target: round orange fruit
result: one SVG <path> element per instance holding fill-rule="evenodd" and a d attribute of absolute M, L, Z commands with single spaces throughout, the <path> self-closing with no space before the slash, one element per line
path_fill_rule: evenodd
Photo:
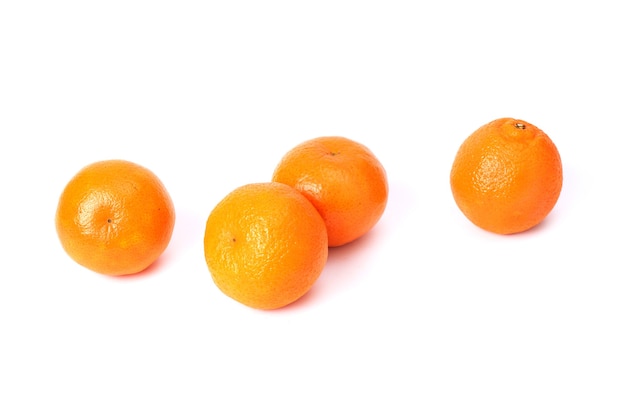
<path fill-rule="evenodd" d="M 79 264 L 98 273 L 115 276 L 132 274 L 142 271 L 152 264 L 164 251 L 169 244 L 175 223 L 175 212 L 173 203 L 165 187 L 155 174 L 143 166 L 125 160 L 107 160 L 90 164 L 79 171 L 69 182 L 64 189 L 59 199 L 55 219 L 57 233 L 63 248 L 71 258 Z"/>
<path fill-rule="evenodd" d="M 450 175 L 450 184 L 454 199 L 459 208 L 468 219 L 482 229 L 499 234 L 512 234 L 525 231 L 537 225 L 544 220 L 554 207 L 560 195 L 563 180 L 562 165 L 560 155 L 554 143 L 543 131 L 526 121 L 510 118 L 500 118 L 481 127 L 470 135 L 461 145 L 454 160 Z"/>
<path fill-rule="evenodd" d="M 328 233 L 329 246 L 334 247 L 343 245 L 358 239 L 372 229 L 382 216 L 388 200 L 388 185 L 386 171 L 375 155 L 365 145 L 344 137 L 328 136 L 313 139 L 300 143 L 285 154 L 274 170 L 272 181 L 283 183 L 293 187 L 302 193 L 318 210 L 325 222 Z"/>
<path fill-rule="evenodd" d="M 253 308 L 267 310 L 280 308 L 292 303 L 308 292 L 320 275 L 326 263 L 328 252 L 327 232 L 322 218 L 311 203 L 295 189 L 284 184 L 269 182 L 244 185 L 232 191 L 214 207 L 207 219 L 204 240 L 205 260 L 216 286 L 226 295 L 243 304 Z"/>

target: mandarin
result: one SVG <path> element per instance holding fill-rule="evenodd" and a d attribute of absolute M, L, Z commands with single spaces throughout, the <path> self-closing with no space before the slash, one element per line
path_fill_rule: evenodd
<path fill-rule="evenodd" d="M 364 145 L 348 138 L 336 136 L 327 136 L 308 140 L 299 144 L 286 153 L 273 171 L 272 181 L 283 183 L 294 187 L 309 199 L 320 213 L 325 222 L 328 233 L 329 246 L 334 247 L 343 245 L 353 241 L 366 234 L 380 219 L 386 207 L 388 196 L 388 185 L 386 171 L 375 155 Z"/>
<path fill-rule="evenodd" d="M 215 284 L 225 294 L 236 301 L 253 308 L 267 310 L 280 308 L 292 303 L 308 292 L 320 275 L 325 265 L 328 254 L 327 232 L 323 220 L 312 204 L 295 189 L 284 184 L 270 182 L 244 185 L 233 190 L 216 205 L 207 219 L 204 240 L 205 259 Z"/>
<path fill-rule="evenodd" d="M 125 160 L 106 160 L 87 165 L 74 176 L 65 187 L 59 199 L 55 219 L 57 233 L 63 248 L 71 258 L 79 264 L 98 273 L 115 276 L 132 274 L 142 271 L 152 264 L 164 251 L 169 244 L 175 222 L 175 212 L 173 203 L 165 187 L 155 174 L 143 166 Z"/>
<path fill-rule="evenodd" d="M 560 154 L 551 139 L 540 129 L 526 121 L 510 118 L 500 118 L 481 127 L 471 134 L 461 145 L 455 157 L 450 174 L 450 183 L 453 197 L 460 210 L 472 223 L 485 230 L 499 234 L 512 234 L 526 231 L 543 221 L 555 206 L 561 191 L 563 178 Z"/>

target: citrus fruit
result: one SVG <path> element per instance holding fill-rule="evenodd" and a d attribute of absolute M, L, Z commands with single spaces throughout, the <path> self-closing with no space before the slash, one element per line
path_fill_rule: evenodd
<path fill-rule="evenodd" d="M 540 129 L 526 121 L 510 118 L 500 118 L 481 127 L 471 134 L 461 145 L 454 160 L 450 175 L 450 185 L 455 202 L 464 215 L 477 226 L 488 231 L 500 234 L 511 234 L 525 231 L 542 222 L 555 206 L 561 191 L 563 178 L 560 154 L 551 139 Z"/>
<path fill-rule="evenodd" d="M 321 274 L 328 256 L 327 235 L 323 220 L 311 203 L 299 192 L 284 184 L 268 182 L 244 185 L 233 190 L 214 207 L 207 219 L 204 240 L 205 260 L 216 286 L 226 295 L 239 302 L 252 308 L 268 310 L 283 307 L 295 301 L 308 292 Z"/>
<path fill-rule="evenodd" d="M 55 219 L 57 234 L 64 249 L 71 258 L 79 264 L 98 273 L 116 276 L 137 273 L 151 265 L 164 251 L 169 243 L 175 222 L 174 206 L 169 194 L 157 176 L 145 167 L 123 160 L 106 160 L 87 165 L 74 176 L 65 187 L 59 199 Z"/>
<path fill-rule="evenodd" d="M 283 183 L 294 187 L 309 199 L 320 213 L 325 222 L 328 233 L 329 246 L 333 247 L 340 246 L 353 241 L 367 233 L 380 219 L 386 207 L 388 196 L 388 185 L 386 171 L 372 151 L 362 144 L 344 137 L 327 136 L 313 139 L 303 142 L 288 151 L 279 162 L 273 173 L 272 181 Z"/>

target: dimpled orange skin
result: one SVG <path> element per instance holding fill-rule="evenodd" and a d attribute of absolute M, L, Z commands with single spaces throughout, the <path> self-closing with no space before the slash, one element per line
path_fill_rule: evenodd
<path fill-rule="evenodd" d="M 329 136 L 312 139 L 301 143 L 285 154 L 275 169 L 272 177 L 273 181 L 284 183 L 297 189 L 307 197 L 322 215 L 328 231 L 329 246 L 336 247 L 349 243 L 363 236 L 374 227 L 384 213 L 388 198 L 388 185 L 386 171 L 375 155 L 364 145 L 348 138 L 336 136 Z"/>
<path fill-rule="evenodd" d="M 57 234 L 64 249 L 71 258 L 79 264 L 98 273 L 114 276 L 128 275 L 140 272 L 147 268 L 164 252 L 170 241 L 175 221 L 175 210 L 170 196 L 161 181 L 148 169 L 132 162 L 121 160 L 108 160 L 94 163 L 83 168 L 68 183 L 60 196 L 55 219 Z"/>
<path fill-rule="evenodd" d="M 459 208 L 471 222 L 483 229 L 499 234 L 512 234 L 525 231 L 537 225 L 544 220 L 554 207 L 560 195 L 563 178 L 560 154 L 551 139 L 540 129 L 526 121 L 510 118 L 502 118 L 493 121 L 479 128 L 464 141 L 457 152 L 450 174 L 450 182 L 453 196 Z"/>
<path fill-rule="evenodd" d="M 308 292 L 321 274 L 326 263 L 328 254 L 328 243 L 326 229 L 322 218 L 310 202 L 296 190 L 283 184 L 269 182 L 244 185 L 234 190 L 216 205 L 207 219 L 204 240 L 205 259 L 209 270 L 216 285 L 224 294 L 249 307 L 265 310 L 278 309 L 294 302 Z"/>

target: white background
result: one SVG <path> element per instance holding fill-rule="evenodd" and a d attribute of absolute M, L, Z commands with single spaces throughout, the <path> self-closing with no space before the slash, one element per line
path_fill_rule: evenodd
<path fill-rule="evenodd" d="M 0 276 L 0 416 L 323 416 L 625 416 L 626 412 L 626 279 L 624 257 L 625 25 L 619 1 L 570 2 L 554 1 L 283 1 L 3 1 L 0 10 L 1 265 Z M 309 294 L 289 307 L 273 312 L 254 311 L 227 298 L 214 286 L 204 260 L 202 241 L 205 221 L 213 206 L 233 189 L 246 183 L 268 181 L 281 155 L 301 141 L 324 135 L 343 135 L 366 144 L 386 167 L 390 185 L 389 205 L 379 224 L 364 239 L 331 251 L 325 271 Z M 53 226 L 57 200 L 66 182 L 85 164 L 108 158 L 126 158 L 152 169 L 168 187 L 178 212 L 171 246 L 145 274 L 125 279 L 104 277 L 78 266 L 62 251 Z M 499 117 L 518 117 L 541 127 L 559 147 L 565 171 L 561 199 L 544 223 L 526 234 L 504 237 L 477 230 L 458 210 L 449 192 L 449 172 L 457 147 L 477 127 Z"/>

